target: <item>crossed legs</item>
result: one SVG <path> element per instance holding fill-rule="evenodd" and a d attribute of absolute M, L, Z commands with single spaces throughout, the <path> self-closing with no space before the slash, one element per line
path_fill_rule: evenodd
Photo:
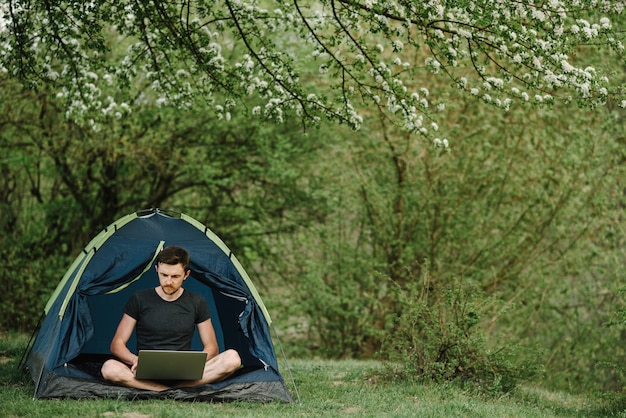
<path fill-rule="evenodd" d="M 180 381 L 174 387 L 193 386 L 221 381 L 231 375 L 241 367 L 241 359 L 237 351 L 230 349 L 219 354 L 206 362 L 202 379 L 195 381 Z M 138 379 L 127 365 L 115 359 L 109 359 L 103 365 L 101 371 L 105 380 L 124 386 L 141 389 L 156 391 L 161 391 L 170 389 L 170 387 L 155 381 Z"/>

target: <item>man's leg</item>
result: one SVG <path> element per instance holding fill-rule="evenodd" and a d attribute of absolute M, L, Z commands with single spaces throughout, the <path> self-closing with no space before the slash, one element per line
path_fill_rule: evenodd
<path fill-rule="evenodd" d="M 118 360 L 110 359 L 103 364 L 101 371 L 104 379 L 113 383 L 128 387 L 156 391 L 162 391 L 170 388 L 167 386 L 153 381 L 136 379 L 134 374 L 128 366 Z"/>
<path fill-rule="evenodd" d="M 203 376 L 200 380 L 194 381 L 183 381 L 177 384 L 176 387 L 193 386 L 217 382 L 223 380 L 238 370 L 241 366 L 241 359 L 236 350 L 230 349 L 219 354 L 206 362 Z"/>

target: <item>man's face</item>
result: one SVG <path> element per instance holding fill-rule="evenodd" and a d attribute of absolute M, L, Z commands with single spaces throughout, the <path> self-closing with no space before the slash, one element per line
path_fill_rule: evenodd
<path fill-rule="evenodd" d="M 177 292 L 181 287 L 184 281 L 190 273 L 190 271 L 185 272 L 182 264 L 171 265 L 163 263 L 157 263 L 156 268 L 157 274 L 159 279 L 160 285 L 164 293 L 168 295 L 171 295 Z"/>

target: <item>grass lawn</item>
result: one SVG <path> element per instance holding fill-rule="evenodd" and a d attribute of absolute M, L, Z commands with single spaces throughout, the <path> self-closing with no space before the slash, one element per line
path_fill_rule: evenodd
<path fill-rule="evenodd" d="M 311 359 L 290 359 L 290 364 L 301 401 L 290 404 L 274 403 L 263 404 L 247 402 L 215 403 L 169 401 L 165 400 L 142 401 L 106 400 L 33 400 L 33 386 L 28 377 L 17 368 L 26 338 L 1 335 L 0 350 L 1 417 L 121 417 L 132 418 L 155 417 L 177 417 L 186 418 L 211 416 L 264 417 L 323 417 L 340 416 L 371 417 L 596 417 L 614 416 L 626 418 L 626 407 L 617 401 L 552 392 L 533 386 L 518 387 L 512 394 L 495 399 L 471 394 L 451 385 L 383 383 L 372 377 L 381 366 L 375 361 L 334 361 Z M 295 398 L 296 394 L 285 366 L 282 371 Z"/>

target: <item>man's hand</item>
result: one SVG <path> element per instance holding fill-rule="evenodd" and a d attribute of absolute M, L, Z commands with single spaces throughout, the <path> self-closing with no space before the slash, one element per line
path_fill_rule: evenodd
<path fill-rule="evenodd" d="M 134 375 L 137 367 L 138 361 L 138 356 L 134 356 L 130 364 L 131 370 L 131 371 Z"/>

